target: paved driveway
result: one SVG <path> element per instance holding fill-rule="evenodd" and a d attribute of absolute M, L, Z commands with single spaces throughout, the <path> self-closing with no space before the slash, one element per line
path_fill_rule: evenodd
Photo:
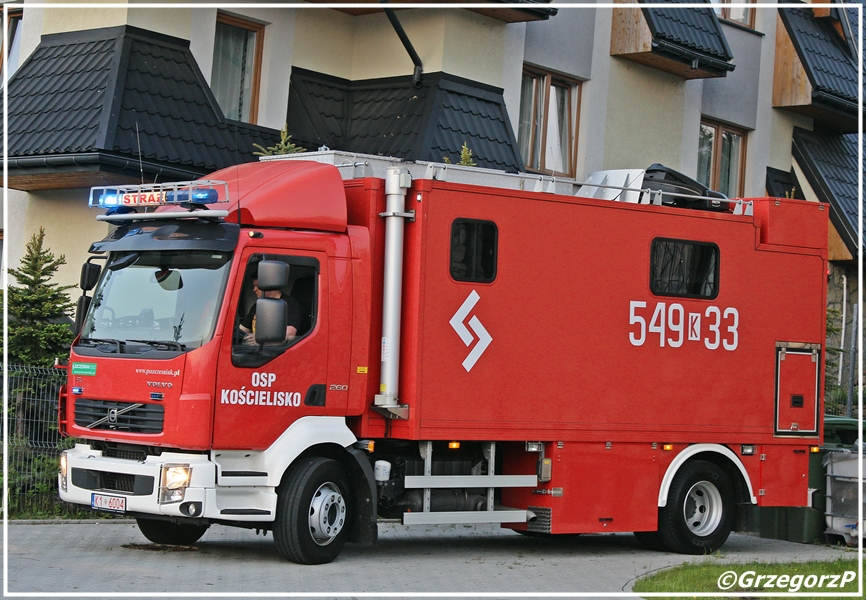
<path fill-rule="evenodd" d="M 134 523 L 105 521 L 56 524 L 8 524 L 9 593 L 86 593 L 94 597 L 114 593 L 229 593 L 303 592 L 352 594 L 369 593 L 536 593 L 622 593 L 638 575 L 688 561 L 703 560 L 729 562 L 831 560 L 846 553 L 841 549 L 768 540 L 733 534 L 718 556 L 690 557 L 645 550 L 631 534 L 582 535 L 556 539 L 526 537 L 489 525 L 408 526 L 380 523 L 380 543 L 371 550 L 348 544 L 338 559 L 330 565 L 302 566 L 284 561 L 277 552 L 270 534 L 265 537 L 246 530 L 213 526 L 194 549 L 169 550 L 155 549 L 138 531 Z"/>

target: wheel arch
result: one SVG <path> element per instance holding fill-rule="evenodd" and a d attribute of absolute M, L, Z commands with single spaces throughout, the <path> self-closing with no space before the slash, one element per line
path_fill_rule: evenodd
<path fill-rule="evenodd" d="M 284 471 L 280 485 L 285 481 L 295 465 L 305 458 L 318 457 L 331 459 L 337 462 L 346 470 L 351 482 L 353 497 L 355 501 L 352 524 L 348 532 L 348 541 L 371 547 L 377 543 L 377 507 L 378 501 L 376 484 L 372 467 L 364 452 L 351 447 L 344 447 L 336 443 L 328 442 L 308 447 L 289 464 Z"/>
<path fill-rule="evenodd" d="M 688 462 L 694 460 L 704 460 L 714 463 L 725 471 L 732 480 L 734 487 L 735 501 L 739 503 L 746 502 L 757 505 L 757 499 L 754 495 L 752 484 L 747 471 L 738 456 L 728 447 L 718 444 L 694 444 L 687 447 L 675 457 L 668 467 L 662 479 L 658 496 L 658 506 L 661 508 L 666 506 L 671 484 L 678 471 Z"/>

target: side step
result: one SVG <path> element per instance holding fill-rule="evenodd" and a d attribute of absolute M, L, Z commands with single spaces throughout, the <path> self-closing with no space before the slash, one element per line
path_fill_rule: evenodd
<path fill-rule="evenodd" d="M 531 511 L 502 507 L 497 507 L 493 510 L 479 511 L 424 512 L 408 512 L 403 514 L 403 524 L 408 525 L 488 523 L 526 523 L 534 519 L 535 515 Z"/>

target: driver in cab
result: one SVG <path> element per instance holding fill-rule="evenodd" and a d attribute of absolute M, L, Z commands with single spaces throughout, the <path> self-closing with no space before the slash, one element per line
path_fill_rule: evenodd
<path fill-rule="evenodd" d="M 257 298 L 266 298 L 281 299 L 285 301 L 287 309 L 287 318 L 286 337 L 282 344 L 288 343 L 293 340 L 296 336 L 301 323 L 301 310 L 298 301 L 292 297 L 284 294 L 280 290 L 264 291 L 260 290 L 258 286 L 258 280 L 256 277 L 253 281 L 253 288 Z M 259 346 L 255 339 L 256 323 L 256 305 L 254 302 L 247 314 L 241 322 L 239 328 L 243 336 L 243 344 L 249 346 Z"/>

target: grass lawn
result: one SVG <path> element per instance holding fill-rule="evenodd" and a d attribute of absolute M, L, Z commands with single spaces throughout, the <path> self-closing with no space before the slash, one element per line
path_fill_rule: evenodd
<path fill-rule="evenodd" d="M 633 590 L 637 594 L 658 593 L 740 593 L 746 596 L 756 593 L 778 594 L 783 595 L 791 592 L 833 594 L 858 591 L 856 575 L 857 564 L 856 555 L 850 559 L 838 559 L 832 562 L 816 561 L 800 563 L 749 563 L 743 564 L 689 563 L 656 572 L 640 579 L 635 584 Z"/>

